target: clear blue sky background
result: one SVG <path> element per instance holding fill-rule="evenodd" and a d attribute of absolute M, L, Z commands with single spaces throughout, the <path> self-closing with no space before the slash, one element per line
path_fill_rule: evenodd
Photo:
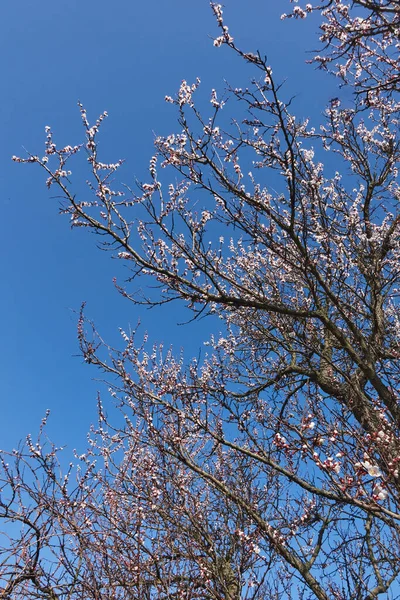
<path fill-rule="evenodd" d="M 207 0 L 155 0 L 146 3 L 135 0 L 39 0 L 3 0 L 0 42 L 2 85 L 0 121 L 1 135 L 0 173 L 1 237 L 1 292 L 0 296 L 1 338 L 0 352 L 2 417 L 0 423 L 0 447 L 10 449 L 29 432 L 35 432 L 46 409 L 51 408 L 50 433 L 56 443 L 84 449 L 87 429 L 96 418 L 97 372 L 83 363 L 77 352 L 75 309 L 87 300 L 87 314 L 93 318 L 106 339 L 115 339 L 117 328 L 136 324 L 139 317 L 152 338 L 186 348 L 187 356 L 202 344 L 196 326 L 179 327 L 179 307 L 143 312 L 120 298 L 113 288 L 112 277 L 122 275 L 121 266 L 96 248 L 96 238 L 84 230 L 70 230 L 68 220 L 58 215 L 58 200 L 52 199 L 44 186 L 44 175 L 36 167 L 11 163 L 10 156 L 23 154 L 23 147 L 36 154 L 43 153 L 44 125 L 51 125 L 60 144 L 81 142 L 82 132 L 76 101 L 81 99 L 93 119 L 104 109 L 110 113 L 101 138 L 106 160 L 127 159 L 120 178 L 131 185 L 135 176 L 145 180 L 154 135 L 177 131 L 174 108 L 164 102 L 165 93 L 173 96 L 183 78 L 192 83 L 198 75 L 206 92 L 213 87 L 223 91 L 225 79 L 236 86 L 244 86 L 254 73 L 225 48 L 215 49 L 209 36 L 217 36 L 217 29 Z M 266 53 L 278 80 L 287 79 L 287 95 L 296 94 L 296 112 L 318 119 L 330 97 L 335 94 L 335 81 L 317 74 L 312 66 L 305 66 L 306 50 L 317 47 L 316 21 L 280 22 L 279 15 L 289 9 L 289 0 L 225 0 L 225 14 L 232 33 L 245 50 Z M 85 172 L 76 171 L 74 175 L 84 181 Z"/>

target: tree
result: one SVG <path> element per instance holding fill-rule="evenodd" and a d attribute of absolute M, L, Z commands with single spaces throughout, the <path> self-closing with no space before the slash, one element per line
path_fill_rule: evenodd
<path fill-rule="evenodd" d="M 122 332 L 123 348 L 110 348 L 81 310 L 78 327 L 79 346 L 86 361 L 102 369 L 125 418 L 123 427 L 111 424 L 99 399 L 99 422 L 78 470 L 63 475 L 57 463 L 58 448 L 29 440 L 14 454 L 12 467 L 3 462 L 1 516 L 11 523 L 8 544 L 2 550 L 1 598 L 132 598 L 233 600 L 274 598 L 369 599 L 399 596 L 398 580 L 400 568 L 399 519 L 400 406 L 399 401 L 400 314 L 398 301 L 400 252 L 397 169 L 399 161 L 399 5 L 389 0 L 328 1 L 318 6 L 296 4 L 286 18 L 304 18 L 313 11 L 320 15 L 322 51 L 313 58 L 322 71 L 331 71 L 355 94 L 351 107 L 341 106 L 340 94 L 329 102 L 320 130 L 293 115 L 265 57 L 239 49 L 224 22 L 221 5 L 211 4 L 220 32 L 213 45 L 227 46 L 257 72 L 249 88 L 226 90 L 237 101 L 231 125 L 220 115 L 227 100 L 212 92 L 210 114 L 202 116 L 193 99 L 199 83 L 182 83 L 176 98 L 165 98 L 178 109 L 179 133 L 157 138 L 149 169 L 150 181 L 124 193 L 112 182 L 120 163 L 103 164 L 98 154 L 97 138 L 105 113 L 91 126 L 81 105 L 85 144 L 58 148 L 48 127 L 45 156 L 14 160 L 38 164 L 47 174 L 47 187 L 56 186 L 64 198 L 62 209 L 74 227 L 86 226 L 101 236 L 102 243 L 132 269 L 129 286 L 116 288 L 133 303 L 151 305 L 182 301 L 193 311 L 193 318 L 216 318 L 222 334 L 210 337 L 207 355 L 188 364 L 168 350 L 138 339 L 138 332 Z M 89 197 L 74 196 L 68 163 L 84 147 L 91 170 Z M 140 292 L 136 281 L 154 279 L 159 291 Z M 173 179 L 158 173 L 173 170 Z"/>

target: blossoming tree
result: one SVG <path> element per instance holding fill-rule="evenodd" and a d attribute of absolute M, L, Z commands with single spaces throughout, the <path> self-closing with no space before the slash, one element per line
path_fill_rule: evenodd
<path fill-rule="evenodd" d="M 121 329 L 121 348 L 110 348 L 81 311 L 77 335 L 84 359 L 104 372 L 125 419 L 122 427 L 107 418 L 99 399 L 99 424 L 91 433 L 88 453 L 76 458 L 79 468 L 62 474 L 57 461 L 58 449 L 30 440 L 10 459 L 3 455 L 1 517 L 7 521 L 7 543 L 2 544 L 0 598 L 97 599 L 200 599 L 216 600 L 309 598 L 347 600 L 399 597 L 400 545 L 400 425 L 399 382 L 400 332 L 399 293 L 400 225 L 397 171 L 400 155 L 399 124 L 399 54 L 400 6 L 393 0 L 329 0 L 318 6 L 294 2 L 285 19 L 306 18 L 311 11 L 319 14 L 322 50 L 314 59 L 324 78 L 330 70 L 353 92 L 351 107 L 341 105 L 340 96 L 330 101 L 319 129 L 292 114 L 269 64 L 262 55 L 239 48 L 224 21 L 221 5 L 211 4 L 220 31 L 213 45 L 229 47 L 257 73 L 249 87 L 226 92 L 237 99 L 231 127 L 221 117 L 225 102 L 212 90 L 209 114 L 200 113 L 194 99 L 199 83 L 182 83 L 176 97 L 165 98 L 178 110 L 179 132 L 156 139 L 147 182 L 127 194 L 113 183 L 120 163 L 103 164 L 96 143 L 105 112 L 92 126 L 81 105 L 85 144 L 58 148 L 48 127 L 45 155 L 14 160 L 38 164 L 47 174 L 47 187 L 58 187 L 64 198 L 62 212 L 68 214 L 74 227 L 87 227 L 101 235 L 104 244 L 132 269 L 129 287 L 115 286 L 130 302 L 149 305 L 180 301 L 186 303 L 196 318 L 217 319 L 220 335 L 210 336 L 206 357 L 188 362 Z M 87 153 L 91 179 L 86 197 L 74 195 L 69 164 L 83 147 Z M 145 295 L 135 284 L 152 277 L 158 287 Z"/>

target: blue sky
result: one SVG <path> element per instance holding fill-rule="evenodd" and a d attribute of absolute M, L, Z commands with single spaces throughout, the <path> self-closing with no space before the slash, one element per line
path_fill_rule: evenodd
<path fill-rule="evenodd" d="M 96 417 L 96 395 L 99 373 L 85 365 L 78 355 L 76 336 L 76 313 L 82 301 L 87 301 L 87 314 L 94 320 L 106 339 L 114 339 L 118 327 L 135 326 L 139 318 L 152 338 L 185 350 L 188 356 L 203 342 L 197 326 L 177 326 L 182 317 L 178 306 L 145 312 L 121 299 L 112 286 L 112 277 L 122 275 L 121 266 L 96 248 L 96 238 L 86 231 L 70 230 L 68 220 L 58 215 L 58 202 L 46 191 L 43 174 L 37 168 L 11 163 L 11 155 L 23 155 L 23 148 L 39 155 L 43 150 L 45 125 L 50 124 L 60 145 L 80 143 L 82 134 L 77 101 L 81 99 L 93 120 L 105 109 L 109 114 L 101 139 L 104 160 L 127 159 L 120 176 L 125 183 L 133 184 L 135 177 L 145 179 L 154 135 L 177 131 L 174 108 L 163 101 L 166 94 L 173 95 L 183 78 L 191 82 L 199 76 L 206 97 L 212 87 L 222 91 L 225 81 L 243 87 L 253 74 L 226 48 L 215 49 L 209 36 L 218 35 L 208 0 L 156 0 L 152 2 L 89 0 L 54 1 L 6 0 L 2 4 L 0 55 L 3 84 L 0 118 L 0 200 L 2 220 L 0 313 L 2 317 L 0 355 L 2 375 L 2 418 L 0 424 L 0 447 L 10 449 L 29 432 L 35 433 L 47 407 L 52 410 L 49 433 L 56 443 L 84 449 L 87 429 Z M 270 61 L 277 79 L 286 81 L 287 96 L 296 94 L 296 114 L 318 119 L 335 89 L 335 81 L 316 74 L 313 67 L 305 65 L 306 51 L 317 47 L 316 23 L 312 18 L 300 23 L 280 22 L 279 15 L 288 10 L 289 0 L 225 0 L 225 14 L 232 33 L 246 51 L 260 50 Z M 74 175 L 82 183 L 87 175 L 78 169 Z"/>

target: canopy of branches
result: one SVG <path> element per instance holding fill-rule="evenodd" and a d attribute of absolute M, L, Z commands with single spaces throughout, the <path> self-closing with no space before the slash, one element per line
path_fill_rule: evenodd
<path fill-rule="evenodd" d="M 7 536 L 0 557 L 0 599 L 104 600 L 257 600 L 272 599 L 366 600 L 400 597 L 399 577 L 400 565 L 400 409 L 399 212 L 400 6 L 396 0 L 327 0 L 318 6 L 293 1 L 283 19 L 302 19 L 313 13 L 319 16 L 321 48 L 312 61 L 319 67 L 321 83 L 333 74 L 342 84 L 337 96 L 325 108 L 318 127 L 312 127 L 305 115 L 295 116 L 278 77 L 261 53 L 238 47 L 218 4 L 211 4 L 218 30 L 214 45 L 227 47 L 249 66 L 249 86 L 212 94 L 207 115 L 195 106 L 199 82 L 182 84 L 175 97 L 166 97 L 179 114 L 177 132 L 157 138 L 147 181 L 128 191 L 115 180 L 121 161 L 104 165 L 98 150 L 98 136 L 105 113 L 92 125 L 82 105 L 83 144 L 59 148 L 48 127 L 44 157 L 29 155 L 15 161 L 33 163 L 46 172 L 47 185 L 63 196 L 62 210 L 76 227 L 85 227 L 101 235 L 100 241 L 132 270 L 128 285 L 116 288 L 132 303 L 150 305 L 181 301 L 192 310 L 194 319 L 207 318 L 216 325 L 203 357 L 188 362 L 132 332 L 121 331 L 121 346 L 110 348 L 81 310 L 78 326 L 79 343 L 84 360 L 102 371 L 125 420 L 107 418 L 99 400 L 99 425 L 92 431 L 88 450 L 66 474 L 59 471 L 57 449 L 29 439 L 10 457 L 3 453 L 0 513 Z M 87 153 L 90 182 L 85 198 L 76 195 L 70 170 L 77 154 Z M 351 102 L 341 103 L 342 87 L 351 91 Z"/>

